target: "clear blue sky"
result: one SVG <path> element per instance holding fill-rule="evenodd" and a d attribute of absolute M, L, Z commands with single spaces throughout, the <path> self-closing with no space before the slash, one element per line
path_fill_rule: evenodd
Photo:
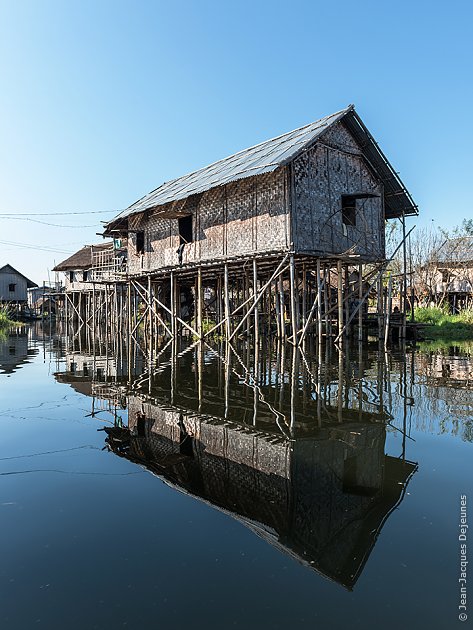
<path fill-rule="evenodd" d="M 100 220 L 106 220 L 159 184 L 263 140 L 295 128 L 353 103 L 421 208 L 421 215 L 415 223 L 452 226 L 473 215 L 471 196 L 473 129 L 470 112 L 473 100 L 472 3 L 464 1 L 441 2 L 400 1 L 393 3 L 338 0 L 334 2 L 214 2 L 76 1 L 0 1 L 0 213 L 102 212 L 98 214 L 40 217 L 35 219 L 71 227 L 55 227 L 29 221 L 0 218 L 0 240 L 32 246 L 26 249 L 0 242 L 0 265 L 9 262 L 39 283 L 48 278 L 48 269 L 84 244 L 99 240 Z"/>

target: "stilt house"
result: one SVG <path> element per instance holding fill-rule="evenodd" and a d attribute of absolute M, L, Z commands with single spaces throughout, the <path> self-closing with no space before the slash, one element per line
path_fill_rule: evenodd
<path fill-rule="evenodd" d="M 318 256 L 356 255 L 365 261 L 379 260 L 385 256 L 384 220 L 418 213 L 413 200 L 351 105 L 346 109 L 291 132 L 252 147 L 197 171 L 164 184 L 132 205 L 109 223 L 106 229 L 108 235 L 129 235 L 129 273 L 136 274 L 192 263 L 210 262 L 244 256 L 276 254 L 289 251 Z"/>
<path fill-rule="evenodd" d="M 452 312 L 459 312 L 464 309 L 473 307 L 473 235 L 447 239 L 436 253 L 433 263 L 435 267 L 435 277 L 434 296 L 438 304 L 447 302 Z"/>
<path fill-rule="evenodd" d="M 27 301 L 27 290 L 39 286 L 30 280 L 25 276 L 10 265 L 6 264 L 0 268 L 0 303 L 6 303 L 20 305 L 26 305 Z"/>
<path fill-rule="evenodd" d="M 126 245 L 117 239 L 114 241 L 90 245 L 86 245 L 71 256 L 54 267 L 53 272 L 64 272 L 65 278 L 64 285 L 63 304 L 66 320 L 70 317 L 83 323 L 95 315 L 99 309 L 101 318 L 107 320 L 109 303 L 112 293 L 109 289 L 113 284 L 116 293 L 117 283 L 126 270 Z"/>
<path fill-rule="evenodd" d="M 332 266 L 344 265 L 346 303 L 349 281 L 348 266 L 383 261 L 385 257 L 385 220 L 417 214 L 417 208 L 407 190 L 354 109 L 350 107 L 300 128 L 237 153 L 192 173 L 163 184 L 119 214 L 106 225 L 104 235 L 115 238 L 128 237 L 128 277 L 140 295 L 152 290 L 162 310 L 161 316 L 170 311 L 171 332 L 173 319 L 190 328 L 180 317 L 181 306 L 192 298 L 195 307 L 185 310 L 197 314 L 192 333 L 202 336 L 201 320 L 213 300 L 212 317 L 221 322 L 225 308 L 227 323 L 253 292 L 256 303 L 266 290 L 260 311 L 273 315 L 281 335 L 285 311 L 290 311 L 293 331 L 306 316 L 301 310 L 304 300 L 309 307 L 316 292 L 316 264 L 322 265 L 317 277 L 324 278 Z M 274 299 L 278 278 L 287 287 L 291 279 L 291 298 L 281 305 Z M 143 281 L 148 276 L 148 288 Z"/>

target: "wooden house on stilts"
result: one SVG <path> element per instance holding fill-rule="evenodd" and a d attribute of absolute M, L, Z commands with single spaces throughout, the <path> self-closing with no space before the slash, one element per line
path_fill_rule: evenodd
<path fill-rule="evenodd" d="M 407 190 L 354 109 L 350 107 L 300 128 L 237 153 L 192 173 L 163 184 L 119 214 L 105 226 L 104 236 L 127 239 L 128 324 L 131 332 L 142 322 L 148 323 L 151 333 L 174 336 L 186 330 L 199 339 L 216 332 L 230 339 L 241 334 L 259 335 L 269 331 L 298 344 L 308 332 L 340 338 L 352 322 L 361 324 L 362 305 L 368 297 L 365 288 L 374 286 L 386 267 L 385 220 L 397 218 L 404 222 L 406 216 L 417 214 L 417 208 Z M 362 281 L 353 281 L 354 275 L 362 276 L 365 264 L 370 266 Z"/>

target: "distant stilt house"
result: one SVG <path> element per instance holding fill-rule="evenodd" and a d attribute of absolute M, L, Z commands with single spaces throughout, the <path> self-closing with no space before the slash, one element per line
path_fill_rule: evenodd
<path fill-rule="evenodd" d="M 43 283 L 43 285 L 28 289 L 28 304 L 30 315 L 33 318 L 44 316 L 55 316 L 59 305 L 60 307 L 61 297 L 64 292 L 62 285 L 60 283 L 50 284 Z"/>
<path fill-rule="evenodd" d="M 349 304 L 360 304 L 366 299 L 358 282 L 351 287 L 350 274 L 359 273 L 368 262 L 382 269 L 385 259 L 385 220 L 417 215 L 417 209 L 410 195 L 352 106 L 298 129 L 262 143 L 160 186 L 122 212 L 106 225 L 104 236 L 128 239 L 128 283 L 131 294 L 130 304 L 140 303 L 149 316 L 149 324 L 170 335 L 185 330 L 200 338 L 216 329 L 231 339 L 235 334 L 275 330 L 280 337 L 301 340 L 310 327 L 320 334 L 330 334 L 335 319 L 333 334 L 338 336 L 347 331 L 355 314 Z M 331 270 L 339 275 L 335 302 L 329 290 Z"/>
<path fill-rule="evenodd" d="M 97 244 L 87 245 L 71 256 L 54 267 L 53 271 L 64 272 L 64 308 L 70 317 L 83 323 L 97 311 L 102 312 L 98 303 L 102 304 L 109 285 L 116 282 L 120 275 L 126 272 L 126 248 L 120 241 L 116 240 Z"/>
<path fill-rule="evenodd" d="M 453 312 L 458 312 L 466 308 L 473 308 L 473 235 L 447 239 L 436 254 L 433 264 L 435 268 L 435 277 L 434 298 L 437 303 L 447 302 Z"/>
<path fill-rule="evenodd" d="M 9 331 L 7 335 L 0 338 L 0 374 L 9 374 L 13 373 L 19 369 L 25 364 L 31 361 L 31 356 L 39 351 L 35 348 L 28 347 L 28 331 L 23 327 L 16 327 Z"/>
<path fill-rule="evenodd" d="M 28 294 L 28 289 L 39 286 L 30 280 L 25 276 L 10 265 L 7 264 L 0 268 L 0 304 L 8 305 L 13 313 L 22 314 L 27 306 Z"/>

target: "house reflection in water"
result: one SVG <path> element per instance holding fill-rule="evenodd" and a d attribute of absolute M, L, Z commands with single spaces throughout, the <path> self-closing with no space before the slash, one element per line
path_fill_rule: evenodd
<path fill-rule="evenodd" d="M 66 353 L 66 372 L 55 377 L 92 396 L 92 415 L 105 410 L 113 416 L 113 426 L 105 427 L 107 447 L 114 453 L 144 467 L 176 489 L 196 497 L 234 517 L 278 549 L 347 588 L 352 590 L 389 514 L 401 502 L 408 483 L 418 465 L 403 458 L 385 455 L 386 425 L 393 416 L 383 403 L 383 391 L 376 386 L 385 381 L 378 362 L 358 356 L 353 364 L 346 360 L 313 361 L 295 348 L 284 360 L 278 353 L 255 356 L 250 352 L 243 361 L 236 348 L 226 348 L 226 354 L 195 344 L 178 353 L 170 347 L 155 360 L 151 371 L 146 361 L 133 361 L 133 375 L 130 379 L 129 351 L 118 354 L 122 361 L 105 347 L 90 357 L 76 351 Z M 125 406 L 128 411 L 128 426 L 123 422 Z M 304 371 L 318 378 L 300 378 Z M 377 375 L 364 380 L 366 372 Z"/>
<path fill-rule="evenodd" d="M 20 369 L 22 365 L 29 363 L 31 357 L 38 353 L 38 349 L 31 345 L 28 335 L 28 329 L 24 327 L 20 327 L 10 331 L 0 338 L 0 373 L 11 374 Z"/>
<path fill-rule="evenodd" d="M 221 418 L 188 413 L 148 402 L 132 395 L 128 398 L 129 428 L 106 428 L 108 447 L 118 455 L 144 466 L 174 488 L 194 496 L 231 515 L 276 547 L 310 567 L 350 589 L 354 587 L 385 520 L 402 499 L 408 482 L 418 465 L 384 454 L 386 431 L 384 422 L 348 422 L 316 429 L 310 434 L 293 440 L 249 427 L 238 426 Z"/>

